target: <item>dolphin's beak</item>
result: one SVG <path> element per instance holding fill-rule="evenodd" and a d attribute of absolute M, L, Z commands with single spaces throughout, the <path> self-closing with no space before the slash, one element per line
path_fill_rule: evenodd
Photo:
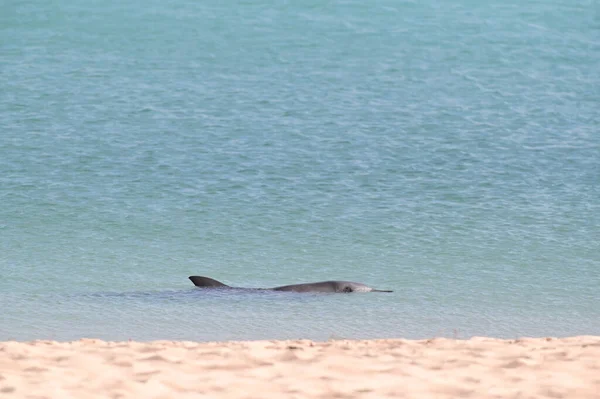
<path fill-rule="evenodd" d="M 373 289 L 372 292 L 380 292 L 391 293 L 394 291 L 390 290 L 385 290 Z"/>

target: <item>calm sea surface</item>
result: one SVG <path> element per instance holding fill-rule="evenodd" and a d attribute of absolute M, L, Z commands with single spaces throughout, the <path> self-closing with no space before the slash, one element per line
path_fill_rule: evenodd
<path fill-rule="evenodd" d="M 429 337 L 486 335 L 500 337 L 600 334 L 600 4 L 596 1 L 347 1 L 173 1 L 7 0 L 0 2 L 0 340 L 103 338 L 217 340 L 232 339 Z M 195 289 L 186 277 L 193 274 L 209 276 L 235 286 L 262 287 L 332 279 L 356 281 L 396 292 L 346 295 L 206 291 Z"/>

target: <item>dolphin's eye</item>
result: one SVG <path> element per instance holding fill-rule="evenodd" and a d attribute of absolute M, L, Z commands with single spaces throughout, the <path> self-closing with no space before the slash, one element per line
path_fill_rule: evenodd
<path fill-rule="evenodd" d="M 344 286 L 343 292 L 345 293 L 349 293 L 353 292 L 353 289 L 350 287 L 346 286 L 345 288 Z"/>

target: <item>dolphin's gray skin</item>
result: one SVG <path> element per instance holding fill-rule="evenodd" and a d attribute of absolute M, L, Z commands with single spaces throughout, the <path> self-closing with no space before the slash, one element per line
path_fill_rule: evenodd
<path fill-rule="evenodd" d="M 197 276 L 190 276 L 189 278 L 193 283 L 195 286 L 202 287 L 211 287 L 213 288 L 218 287 L 225 288 L 230 287 L 216 280 L 207 277 Z"/>
<path fill-rule="evenodd" d="M 390 290 L 381 290 L 375 289 L 360 283 L 344 281 L 328 281 L 320 282 L 289 285 L 272 288 L 262 289 L 258 290 L 289 291 L 303 293 L 310 292 L 333 293 L 369 292 L 394 292 Z M 238 288 L 236 287 L 231 287 L 211 278 L 199 276 L 190 276 L 189 278 L 197 287 L 212 288 Z"/>

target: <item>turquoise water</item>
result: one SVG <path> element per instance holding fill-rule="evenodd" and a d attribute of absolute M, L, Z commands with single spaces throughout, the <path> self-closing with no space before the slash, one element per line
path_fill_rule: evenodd
<path fill-rule="evenodd" d="M 220 340 L 224 339 L 429 337 L 486 335 L 499 337 L 600 334 L 600 3 L 551 0 L 542 2 L 342 1 L 105 1 L 20 2 L 7 0 L 0 7 L 0 340 L 103 338 Z M 285 293 L 211 292 L 194 289 L 186 276 L 206 275 L 235 286 L 262 287 L 332 279 L 350 280 L 396 291 L 392 294 L 304 295 Z"/>

